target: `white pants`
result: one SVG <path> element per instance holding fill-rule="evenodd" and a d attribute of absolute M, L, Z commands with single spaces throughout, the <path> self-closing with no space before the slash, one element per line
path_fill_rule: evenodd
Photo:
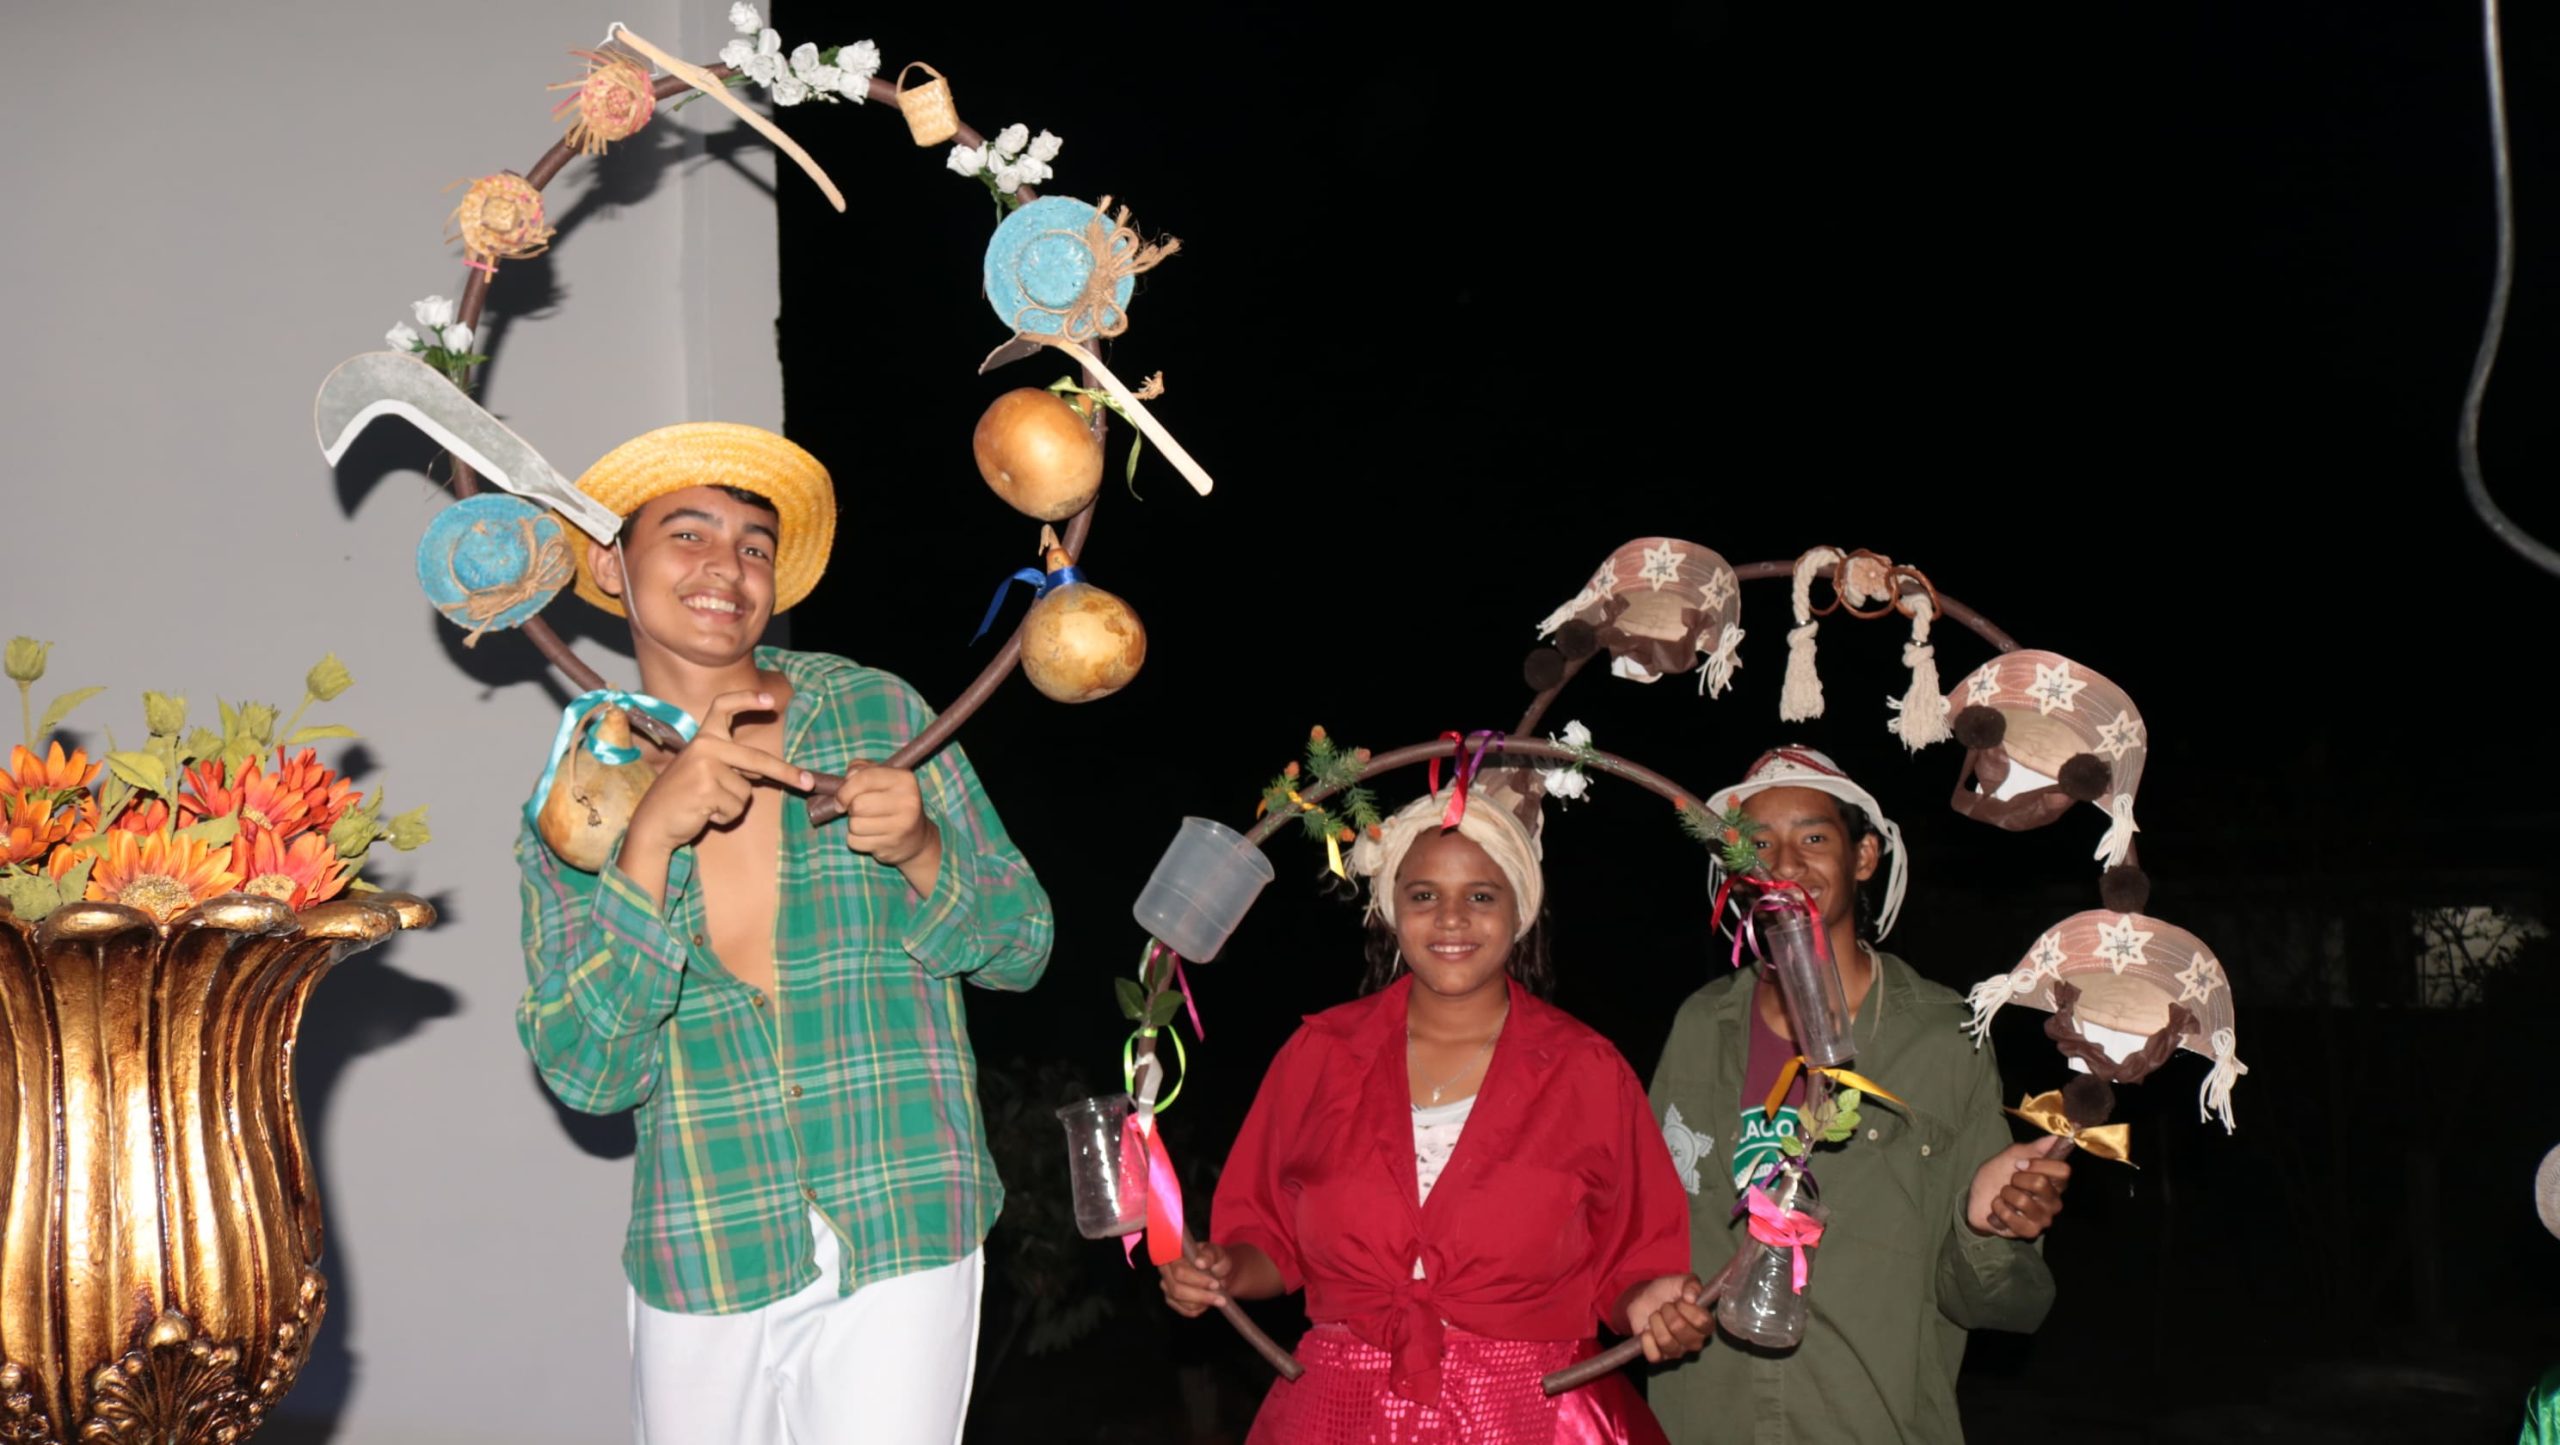
<path fill-rule="evenodd" d="M 840 1297 L 841 1244 L 821 1216 L 811 1213 L 820 1279 L 790 1297 L 755 1310 L 721 1316 L 663 1312 L 629 1294 L 634 1445 L 957 1445 L 973 1383 L 983 1272 L 982 1250 L 951 1265 L 873 1283 Z"/>

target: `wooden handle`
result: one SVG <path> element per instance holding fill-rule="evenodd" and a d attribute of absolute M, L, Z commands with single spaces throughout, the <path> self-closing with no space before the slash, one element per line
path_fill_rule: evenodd
<path fill-rule="evenodd" d="M 1552 1397 L 1580 1388 L 1643 1358 L 1643 1344 L 1640 1333 L 1584 1361 L 1544 1377 L 1542 1387 L 1545 1394 Z M 1734 1259 L 1729 1260 L 1705 1286 L 1698 1302 L 1703 1308 L 1721 1296 L 1734 1266 Z"/>
<path fill-rule="evenodd" d="M 1197 492 L 1203 495 L 1211 493 L 1213 480 L 1124 383 L 1087 349 L 1063 338 L 1043 337 L 1052 345 L 1077 357 L 1086 369 L 1121 404 L 1130 420 L 1157 446 Z"/>

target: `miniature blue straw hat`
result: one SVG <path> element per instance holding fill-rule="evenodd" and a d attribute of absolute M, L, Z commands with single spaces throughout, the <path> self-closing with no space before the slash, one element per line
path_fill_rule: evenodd
<path fill-rule="evenodd" d="M 487 631 L 517 628 L 530 619 L 574 579 L 575 567 L 566 530 L 551 511 L 510 493 L 484 493 L 461 500 L 439 512 L 430 523 L 417 551 L 418 582 L 439 611 L 469 632 L 468 644 Z"/>
<path fill-rule="evenodd" d="M 1126 326 L 1125 308 L 1133 294 L 1140 244 L 1135 233 L 1105 213 L 1105 206 L 1066 197 L 1044 197 L 1017 208 L 1000 224 L 990 241 L 983 267 L 984 294 L 1002 323 L 1013 332 L 1086 342 L 1098 335 L 1113 335 Z M 1085 294 L 1099 260 L 1123 271 L 1107 294 L 1087 300 Z"/>

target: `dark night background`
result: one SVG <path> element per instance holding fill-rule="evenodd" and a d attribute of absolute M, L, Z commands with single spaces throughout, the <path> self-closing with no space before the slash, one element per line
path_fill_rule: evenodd
<path fill-rule="evenodd" d="M 2413 914 L 2481 904 L 2554 919 L 2554 806 L 2538 680 L 2559 585 L 2497 546 L 2465 506 L 2452 441 L 2494 258 L 2478 12 L 2459 4 L 1843 9 L 1387 13 L 1390 8 L 1151 7 L 963 16 L 784 0 L 772 20 L 789 37 L 933 60 L 983 132 L 1020 120 L 1066 138 L 1050 194 L 1118 197 L 1185 250 L 1144 282 L 1114 369 L 1168 375 L 1158 412 L 1221 483 L 1205 500 L 1151 458 L 1133 501 L 1111 470 L 1084 566 L 1147 619 L 1150 665 L 1122 695 L 1065 709 L 1012 681 L 962 739 L 1058 904 L 1060 940 L 1046 981 L 1027 998 L 972 993 L 972 1024 L 1014 1204 L 995 1245 L 973 1440 L 1239 1439 L 1265 1377 L 1225 1329 L 1173 1320 L 1110 1246 L 1064 1237 L 1052 1097 L 1108 1082 L 1121 1030 L 1108 981 L 1143 945 L 1127 907 L 1184 814 L 1238 823 L 1313 723 L 1377 750 L 1517 719 L 1533 625 L 1622 541 L 1659 532 L 1755 562 L 1834 542 L 1906 560 L 2021 639 L 2094 665 L 2132 693 L 2156 738 L 2139 805 L 2155 914 L 2197 930 L 2231 967 L 2245 1061 L 2235 1137 L 2192 1117 L 2202 1062 L 2186 1055 L 2125 1099 L 2142 1171 L 2085 1161 L 2048 1251 L 2062 1299 L 2037 1337 L 1976 1337 L 1964 1389 L 1976 1440 L 2512 1440 L 2525 1384 L 2560 1357 L 2560 1249 L 2531 1212 L 2532 1166 L 2559 1137 L 2538 1071 L 2560 1009 L 2547 941 L 2464 987 L 2468 1007 L 2421 1007 Z M 994 644 L 965 645 L 997 577 L 1032 562 L 1033 528 L 994 499 L 969 461 L 970 427 L 996 394 L 1063 374 L 1046 359 L 973 375 L 1004 331 L 976 294 L 991 204 L 885 114 L 805 106 L 788 123 L 853 197 L 841 217 L 784 168 L 781 330 L 789 430 L 835 469 L 846 514 L 831 572 L 791 633 L 955 696 Z M 1885 731 L 1903 632 L 1835 617 L 1821 634 L 1828 717 L 1780 725 L 1786 589 L 1744 589 L 1745 669 L 1726 697 L 1586 675 L 1549 716 L 1704 792 L 1789 737 L 1832 750 L 1909 831 L 1915 893 L 1893 947 L 1953 988 L 2009 967 L 2045 924 L 2095 903 L 2096 813 L 2010 836 L 1949 812 L 1958 748 L 1907 758 Z M 1563 1002 L 1650 1071 L 1672 1008 L 1715 970 L 1699 856 L 1653 797 L 1608 781 L 1547 826 Z M 1193 973 L 1210 1031 L 1168 1130 L 1204 1210 L 1212 1171 L 1269 1057 L 1301 1014 L 1349 997 L 1359 973 L 1354 912 L 1319 896 L 1320 850 L 1289 833 L 1271 845 L 1281 875 L 1222 957 Z M 2545 398 L 2560 368 L 2560 27 L 2527 9 L 2506 23 L 2519 187 L 2519 288 L 2484 430 L 2491 486 L 2527 528 L 2560 535 Z M 2032 1012 L 2010 1011 L 1997 1033 L 2012 1095 L 2065 1077 Z M 1942 625 L 1941 677 L 1958 681 L 1988 648 Z M 1264 1312 L 1285 1342 L 1303 1318 L 1287 1300 Z"/>

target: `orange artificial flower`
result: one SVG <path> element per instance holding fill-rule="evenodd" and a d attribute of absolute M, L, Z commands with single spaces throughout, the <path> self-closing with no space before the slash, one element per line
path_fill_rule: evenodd
<path fill-rule="evenodd" d="M 305 794 L 286 788 L 278 776 L 266 773 L 254 757 L 243 764 L 237 776 L 226 784 L 224 770 L 218 759 L 199 763 L 185 770 L 186 787 L 180 801 L 182 827 L 208 818 L 235 816 L 244 832 L 256 828 L 290 838 L 309 827 Z"/>
<path fill-rule="evenodd" d="M 111 825 L 114 829 L 140 834 L 149 834 L 164 831 L 170 821 L 170 811 L 166 802 L 155 798 L 128 806 Z"/>
<path fill-rule="evenodd" d="M 306 829 L 325 834 L 359 801 L 359 791 L 353 783 L 318 762 L 315 750 L 307 748 L 288 761 L 281 748 L 277 751 L 278 767 L 275 776 L 281 789 L 302 796 Z"/>
<path fill-rule="evenodd" d="M 0 865 L 30 864 L 39 860 L 66 839 L 78 816 L 76 810 L 66 814 L 55 808 L 49 795 L 28 793 L 12 788 L 0 789 Z"/>
<path fill-rule="evenodd" d="M 38 791 L 69 792 L 89 788 L 102 770 L 102 764 L 89 764 L 83 749 L 76 749 L 66 758 L 60 740 L 51 741 L 47 757 L 40 758 L 22 745 L 12 745 L 9 767 L 0 771 L 0 787 L 29 792 Z"/>
<path fill-rule="evenodd" d="M 299 911 L 339 895 L 349 882 L 349 865 L 329 843 L 325 833 L 307 832 L 289 842 L 265 831 L 251 830 L 242 832 L 231 845 L 230 866 L 238 876 L 240 891 L 278 900 Z"/>
<path fill-rule="evenodd" d="M 200 839 L 153 834 L 139 835 L 115 829 L 102 850 L 86 890 L 86 899 L 116 903 L 142 910 L 163 926 L 194 905 L 236 889 L 240 876 L 230 868 L 231 848 L 210 846 Z"/>

